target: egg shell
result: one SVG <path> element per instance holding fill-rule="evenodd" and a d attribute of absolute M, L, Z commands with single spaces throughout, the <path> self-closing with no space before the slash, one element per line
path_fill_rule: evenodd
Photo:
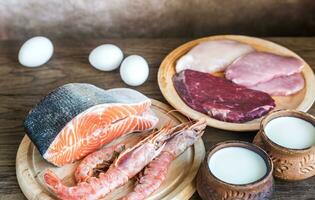
<path fill-rule="evenodd" d="M 124 59 L 121 65 L 120 70 L 120 74 L 123 81 L 127 84 L 131 86 L 138 86 L 142 84 L 147 80 L 149 73 L 149 67 L 147 62 L 143 57 L 136 55 L 131 55 Z"/>
<path fill-rule="evenodd" d="M 121 49 L 115 45 L 111 44 L 104 44 L 99 46 L 92 50 L 89 56 L 89 61 L 92 66 L 99 70 L 104 71 L 111 71 L 119 67 L 120 64 L 123 58 L 123 53 Z"/>
<path fill-rule="evenodd" d="M 40 66 L 44 64 L 52 57 L 54 49 L 53 45 L 50 39 L 47 38 L 42 36 L 37 36 L 27 40 L 21 47 L 19 51 L 18 58 L 19 61 L 21 65 L 28 67 L 36 67 Z"/>

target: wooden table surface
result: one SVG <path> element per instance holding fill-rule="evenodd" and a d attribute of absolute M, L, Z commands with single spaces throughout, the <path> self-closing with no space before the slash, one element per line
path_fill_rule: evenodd
<path fill-rule="evenodd" d="M 15 158 L 19 144 L 24 135 L 22 123 L 27 113 L 42 97 L 55 88 L 64 84 L 72 82 L 82 82 L 91 83 L 103 88 L 127 87 L 121 80 L 118 71 L 110 72 L 104 72 L 98 71 L 90 66 L 88 62 L 88 56 L 90 51 L 95 47 L 103 43 L 113 43 L 121 47 L 125 55 L 136 54 L 143 56 L 149 62 L 150 68 L 150 75 L 148 81 L 141 86 L 134 88 L 153 98 L 165 102 L 165 101 L 159 90 L 157 82 L 157 74 L 158 68 L 162 60 L 169 52 L 190 39 L 95 39 L 79 41 L 79 40 L 64 39 L 62 40 L 53 40 L 55 51 L 53 57 L 45 66 L 37 68 L 26 68 L 21 66 L 17 61 L 17 54 L 22 41 L 0 41 L 0 200 L 25 199 L 20 189 L 16 179 L 15 170 Z M 315 199 L 315 177 L 299 182 L 290 182 L 276 181 L 276 191 L 273 199 L 286 200 L 306 200 Z M 308 38 L 266 38 L 272 41 L 276 42 L 289 48 L 304 58 L 315 71 L 315 37 Z M 208 128 L 203 137 L 206 149 L 219 142 L 232 139 L 240 140 L 251 141 L 256 133 L 254 132 L 242 133 L 225 131 L 212 128 Z M 196 200 L 200 198 L 196 192 L 191 199 Z M 315 114 L 315 106 L 314 105 L 308 113 Z"/>

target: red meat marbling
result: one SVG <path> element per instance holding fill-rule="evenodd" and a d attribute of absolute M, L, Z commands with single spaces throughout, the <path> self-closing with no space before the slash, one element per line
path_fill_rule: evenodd
<path fill-rule="evenodd" d="M 271 96 L 266 93 L 246 88 L 246 87 L 238 85 L 224 78 L 211 75 L 211 74 L 199 72 L 191 70 L 184 70 L 173 77 L 174 86 L 176 90 L 186 104 L 195 110 L 206 114 L 218 120 L 230 122 L 246 122 L 261 117 L 275 107 L 275 103 Z"/>

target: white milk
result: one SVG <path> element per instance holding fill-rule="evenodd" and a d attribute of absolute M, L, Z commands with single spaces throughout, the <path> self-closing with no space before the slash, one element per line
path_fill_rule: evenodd
<path fill-rule="evenodd" d="M 240 147 L 227 147 L 222 149 L 221 149 L 214 153 L 211 157 L 208 162 L 209 168 L 213 175 L 219 179 L 227 183 L 234 184 L 246 184 L 254 182 L 258 180 L 264 176 L 267 172 L 267 167 L 265 162 L 263 158 L 258 154 L 248 149 Z"/>
<path fill-rule="evenodd" d="M 267 137 L 275 143 L 279 145 L 287 148 L 296 149 L 304 149 L 309 147 L 315 144 L 315 127 L 309 122 L 299 118 L 295 117 L 279 117 L 269 121 L 264 130 Z"/>

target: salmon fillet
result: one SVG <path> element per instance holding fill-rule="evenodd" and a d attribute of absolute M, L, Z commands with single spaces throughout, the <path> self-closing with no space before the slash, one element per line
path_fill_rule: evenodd
<path fill-rule="evenodd" d="M 141 131 L 152 128 L 156 124 L 157 120 L 153 115 L 145 112 L 150 109 L 151 102 L 148 100 L 137 104 L 133 104 L 129 105 L 125 104 L 108 104 L 98 105 L 91 108 L 80 114 L 68 123 L 57 136 L 49 148 L 43 156 L 46 160 L 58 166 L 62 166 L 66 163 L 70 163 L 80 159 L 99 148 L 124 134 L 136 131 Z"/>
<path fill-rule="evenodd" d="M 141 131 L 153 128 L 159 120 L 151 110 L 151 100 L 135 90 L 122 88 L 114 89 L 107 91 L 89 84 L 72 83 L 60 87 L 50 93 L 39 102 L 28 114 L 24 122 L 25 131 L 40 152 L 44 159 L 53 164 L 59 166 L 76 161 L 115 139 L 125 134 L 136 131 Z"/>

